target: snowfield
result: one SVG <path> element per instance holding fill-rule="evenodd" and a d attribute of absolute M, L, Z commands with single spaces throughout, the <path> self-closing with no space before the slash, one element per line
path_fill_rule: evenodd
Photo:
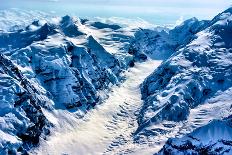
<path fill-rule="evenodd" d="M 0 154 L 75 154 L 82 155 L 89 154 L 93 155 L 104 154 L 145 154 L 232 154 L 232 148 L 231 122 L 232 92 L 232 7 L 210 20 L 200 21 L 196 18 L 192 18 L 173 28 L 156 26 L 149 24 L 141 19 L 137 21 L 118 18 L 102 19 L 104 18 L 84 19 L 67 16 L 59 17 L 39 12 L 31 12 L 14 9 L 0 12 L 0 143 Z"/>

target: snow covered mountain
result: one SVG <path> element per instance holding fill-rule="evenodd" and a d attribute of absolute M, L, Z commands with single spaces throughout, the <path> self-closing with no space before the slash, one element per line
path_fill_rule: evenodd
<path fill-rule="evenodd" d="M 171 29 L 164 27 L 157 27 L 154 29 L 141 29 L 135 33 L 135 37 L 133 41 L 132 42 L 130 50 L 131 53 L 135 53 L 145 54 L 149 56 L 149 57 L 153 59 L 164 60 L 170 57 L 175 51 L 182 46 L 184 46 L 189 43 L 192 39 L 194 39 L 196 33 L 202 30 L 206 26 L 209 21 L 199 21 L 199 20 L 195 18 L 191 18 L 191 19 L 185 21 L 180 25 L 176 26 L 175 28 Z"/>
<path fill-rule="evenodd" d="M 187 133 L 191 133 L 182 138 L 169 140 L 163 148 L 160 154 L 203 154 L 207 152 L 209 154 L 230 154 L 231 146 L 231 139 L 229 133 L 231 129 L 231 123 L 230 119 L 219 121 L 211 121 L 214 119 L 222 119 L 231 115 L 231 92 L 232 88 L 231 55 L 232 40 L 231 36 L 232 32 L 232 7 L 218 15 L 211 21 L 198 22 L 198 23 L 186 21 L 178 29 L 173 29 L 171 33 L 177 36 L 175 40 L 181 40 L 185 43 L 174 52 L 172 56 L 165 61 L 145 80 L 141 86 L 142 97 L 145 101 L 138 117 L 139 126 L 136 132 L 136 140 L 139 141 L 145 137 L 152 141 L 159 140 L 162 145 L 169 137 L 181 137 Z M 186 35 L 177 35 L 179 31 Z M 191 25 L 191 29 L 185 29 Z M 181 27 L 186 27 L 182 30 L 180 30 Z M 209 137 L 202 137 L 203 135 Z M 191 19 L 194 21 L 197 19 Z M 191 35 L 187 34 L 194 33 Z"/>
<path fill-rule="evenodd" d="M 26 12 L 20 13 L 16 23 L 11 24 L 12 19 L 17 15 L 17 9 L 9 12 L 5 11 L 1 13 L 2 16 L 9 17 L 9 22 L 4 17 L 1 27 L 4 31 L 0 32 L 1 68 L 0 85 L 1 89 L 0 94 L 1 113 L 0 133 L 1 131 L 0 150 L 1 154 L 14 154 L 18 152 L 24 153 L 32 147 L 38 145 L 39 139 L 44 138 L 50 133 L 49 128 L 54 125 L 45 116 L 44 111 L 66 110 L 77 115 L 85 112 L 101 102 L 107 95 L 107 90 L 113 85 L 118 84 L 123 78 L 120 73 L 134 63 L 134 56 L 128 53 L 128 49 L 134 30 L 127 30 L 118 25 L 86 20 L 68 16 L 58 17 L 38 16 L 38 12 L 32 15 Z M 36 17 L 42 20 L 36 20 L 27 26 L 24 26 Z M 25 18 L 30 18 L 28 21 L 20 22 Z M 13 28 L 8 26 L 16 24 Z"/>
<path fill-rule="evenodd" d="M 142 28 L 131 26 L 125 20 L 118 24 L 116 18 L 106 20 L 102 19 L 81 19 L 69 16 L 57 17 L 43 13 L 14 10 L 0 12 L 0 143 L 0 154 L 75 154 L 77 150 L 79 154 L 205 154 L 231 154 L 231 131 L 232 59 L 231 55 L 232 43 L 232 7 L 210 20 L 200 21 L 196 18 L 192 18 L 173 28 L 144 26 L 142 21 Z"/>

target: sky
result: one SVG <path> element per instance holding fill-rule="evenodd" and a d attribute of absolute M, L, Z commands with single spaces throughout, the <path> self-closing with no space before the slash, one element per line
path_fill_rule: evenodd
<path fill-rule="evenodd" d="M 172 24 L 192 17 L 196 17 L 200 19 L 211 19 L 217 14 L 221 12 L 231 6 L 232 6 L 232 0 L 0 0 L 0 9 L 16 8 L 30 10 L 37 10 L 51 13 L 59 15 L 75 15 L 83 18 L 88 17 L 121 17 L 134 19 L 135 18 L 141 18 L 154 24 Z"/>

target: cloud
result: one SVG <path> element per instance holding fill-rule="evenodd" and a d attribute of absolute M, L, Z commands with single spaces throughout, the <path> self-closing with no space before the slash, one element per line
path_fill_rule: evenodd
<path fill-rule="evenodd" d="M 2 2 L 0 5 L 0 9 L 13 8 L 17 8 L 24 9 L 46 11 L 44 12 L 54 11 L 60 15 L 67 14 L 76 15 L 82 17 L 94 17 L 98 16 L 101 17 L 113 17 L 111 16 L 130 18 L 135 18 L 139 17 L 145 20 L 147 20 L 153 23 L 163 23 L 180 24 L 182 21 L 182 17 L 185 19 L 190 18 L 195 16 L 199 19 L 210 19 L 227 8 L 232 5 L 232 0 L 174 0 L 111 0 L 38 0 L 0 0 Z"/>
<path fill-rule="evenodd" d="M 180 17 L 176 22 L 175 26 L 182 24 L 184 22 L 184 18 L 185 17 L 181 16 Z"/>

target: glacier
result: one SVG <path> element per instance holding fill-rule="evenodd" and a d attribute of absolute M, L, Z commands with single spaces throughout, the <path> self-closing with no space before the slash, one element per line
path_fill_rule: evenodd
<path fill-rule="evenodd" d="M 232 7 L 216 16 L 211 20 L 199 20 L 193 17 L 174 27 L 152 25 L 142 20 L 136 21 L 117 18 L 105 19 L 101 18 L 89 19 L 68 16 L 58 17 L 53 15 L 35 11 L 25 11 L 16 9 L 0 11 L 0 121 L 0 154 L 149 154 L 231 154 L 231 134 L 232 80 L 231 68 L 232 30 Z"/>

